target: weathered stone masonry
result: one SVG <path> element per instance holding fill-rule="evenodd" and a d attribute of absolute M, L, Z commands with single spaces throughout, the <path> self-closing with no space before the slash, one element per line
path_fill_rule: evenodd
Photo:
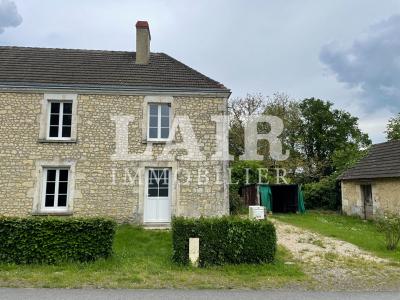
<path fill-rule="evenodd" d="M 77 142 L 44 142 L 39 140 L 40 126 L 44 93 L 28 93 L 0 92 L 0 122 L 1 126 L 0 137 L 0 215 L 13 216 L 29 216 L 35 213 L 35 199 L 41 179 L 38 175 L 38 166 L 40 162 L 47 161 L 55 163 L 69 161 L 74 169 L 73 216 L 110 216 L 121 222 L 142 222 L 144 189 L 137 185 L 124 184 L 125 176 L 124 170 L 142 167 L 163 166 L 172 167 L 174 171 L 184 168 L 190 170 L 193 182 L 188 185 L 180 185 L 178 180 L 173 183 L 172 214 L 190 216 L 227 214 L 229 209 L 226 182 L 226 169 L 223 161 L 213 161 L 209 159 L 215 152 L 215 143 L 216 124 L 211 119 L 212 115 L 221 115 L 226 113 L 226 99 L 221 97 L 195 96 L 173 97 L 174 115 L 187 115 L 190 119 L 201 150 L 207 159 L 203 161 L 185 161 L 175 160 L 170 162 L 140 161 L 114 161 L 110 158 L 115 152 L 115 122 L 111 121 L 112 116 L 131 115 L 135 117 L 135 121 L 129 124 L 129 153 L 143 153 L 147 145 L 143 138 L 143 106 L 144 96 L 82 94 L 77 96 Z M 199 186 L 197 180 L 199 168 L 209 173 L 209 182 Z M 164 144 L 153 144 L 155 155 L 161 153 Z M 222 178 L 218 179 L 215 170 L 220 170 Z M 116 176 L 113 182 L 113 169 Z M 176 143 L 180 140 L 178 133 Z"/>

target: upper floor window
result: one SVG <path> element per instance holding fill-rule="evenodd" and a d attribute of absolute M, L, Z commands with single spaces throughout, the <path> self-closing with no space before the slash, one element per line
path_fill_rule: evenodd
<path fill-rule="evenodd" d="M 72 101 L 49 101 L 49 108 L 48 137 L 50 139 L 71 139 L 72 114 Z"/>
<path fill-rule="evenodd" d="M 44 94 L 41 107 L 40 123 L 39 138 L 39 142 L 75 143 L 77 139 L 77 114 L 78 94 L 57 94 Z"/>
<path fill-rule="evenodd" d="M 170 118 L 171 107 L 171 103 L 150 103 L 148 109 L 148 141 L 163 141 L 169 139 L 171 116 Z"/>

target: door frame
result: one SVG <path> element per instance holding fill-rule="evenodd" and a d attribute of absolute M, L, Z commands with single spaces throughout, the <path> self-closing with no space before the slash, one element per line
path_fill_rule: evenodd
<path fill-rule="evenodd" d="M 144 168 L 144 178 L 143 201 L 143 224 L 171 223 L 172 213 L 173 192 L 172 189 L 173 183 L 172 185 L 173 177 L 173 172 L 171 167 L 158 166 L 156 167 L 150 166 Z M 148 171 L 152 169 L 155 170 L 168 170 L 169 174 L 168 183 L 168 199 L 169 215 L 168 220 L 146 220 L 145 218 L 146 204 L 148 200 L 148 187 L 149 173 Z"/>
<path fill-rule="evenodd" d="M 373 197 L 373 187 L 372 183 L 368 182 L 364 182 L 360 184 L 361 196 L 363 208 L 363 215 L 365 220 L 370 219 L 372 218 L 374 214 Z M 372 211 L 371 215 L 367 214 L 367 205 L 368 207 L 366 200 L 364 186 L 369 186 L 370 188 L 370 205 L 372 209 Z"/>

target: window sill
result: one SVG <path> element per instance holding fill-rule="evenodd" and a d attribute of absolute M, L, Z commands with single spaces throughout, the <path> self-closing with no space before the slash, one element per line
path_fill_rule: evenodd
<path fill-rule="evenodd" d="M 60 212 L 53 211 L 43 212 L 45 211 L 42 211 L 38 212 L 32 212 L 32 216 L 69 216 L 73 215 L 73 212 L 69 211 L 63 211 L 65 212 L 59 211 Z"/>
<path fill-rule="evenodd" d="M 175 140 L 169 141 L 171 140 L 151 140 L 143 139 L 142 142 L 142 144 L 165 144 L 169 142 L 175 143 Z"/>
<path fill-rule="evenodd" d="M 77 140 L 76 139 L 64 140 L 59 140 L 53 139 L 55 140 L 49 139 L 38 139 L 38 142 L 41 143 L 77 143 Z"/>

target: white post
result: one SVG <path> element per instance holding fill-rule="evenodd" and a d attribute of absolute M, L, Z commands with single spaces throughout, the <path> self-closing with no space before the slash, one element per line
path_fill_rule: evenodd
<path fill-rule="evenodd" d="M 189 259 L 192 265 L 196 267 L 198 266 L 199 258 L 199 238 L 189 238 Z"/>

